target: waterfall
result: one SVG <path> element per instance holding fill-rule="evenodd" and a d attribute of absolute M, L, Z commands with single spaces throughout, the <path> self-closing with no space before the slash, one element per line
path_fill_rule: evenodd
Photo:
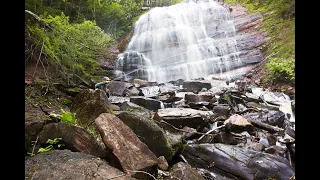
<path fill-rule="evenodd" d="M 150 81 L 163 82 L 167 82 L 171 80 L 183 79 L 188 80 L 193 78 L 206 77 L 213 74 L 217 74 L 230 71 L 243 66 L 243 64 L 239 56 L 240 52 L 237 47 L 237 42 L 234 38 L 236 34 L 234 23 L 230 17 L 230 11 L 213 0 L 188 0 L 171 6 L 153 8 L 147 13 L 141 16 L 134 26 L 134 33 L 124 53 L 119 55 L 116 64 L 117 75 L 124 80 L 131 80 L 134 78 L 144 79 Z M 226 79 L 232 78 L 232 75 L 228 74 L 222 77 Z"/>

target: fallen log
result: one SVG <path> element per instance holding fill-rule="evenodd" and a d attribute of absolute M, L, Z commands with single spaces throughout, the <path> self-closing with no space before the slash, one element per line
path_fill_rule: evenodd
<path fill-rule="evenodd" d="M 274 126 L 264 123 L 258 120 L 252 119 L 248 119 L 253 125 L 262 129 L 272 132 L 283 132 L 284 130 L 284 129 Z"/>

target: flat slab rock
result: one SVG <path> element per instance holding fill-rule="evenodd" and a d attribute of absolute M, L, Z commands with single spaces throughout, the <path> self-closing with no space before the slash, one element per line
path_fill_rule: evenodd
<path fill-rule="evenodd" d="M 257 179 L 266 179 L 270 178 L 281 179 L 289 179 L 295 174 L 294 170 L 290 166 L 288 160 L 282 157 L 269 154 L 248 149 L 241 148 L 236 146 L 217 143 L 215 144 L 193 144 L 186 147 L 183 153 L 183 155 L 192 167 L 195 167 L 208 169 L 212 163 L 211 170 L 216 168 L 233 175 L 241 178 L 250 180 Z"/>
<path fill-rule="evenodd" d="M 193 128 L 197 128 L 202 125 L 206 124 L 206 120 L 214 113 L 211 111 L 205 111 L 197 110 L 189 108 L 167 108 L 163 109 L 159 109 L 155 115 L 154 118 L 155 120 L 159 121 L 163 120 L 173 125 L 174 126 L 182 128 L 183 127 L 187 126 Z"/>
<path fill-rule="evenodd" d="M 107 99 L 109 99 L 110 103 L 118 105 L 120 105 L 125 102 L 130 102 L 130 97 L 125 97 L 115 96 L 111 96 Z"/>
<path fill-rule="evenodd" d="M 202 88 L 211 89 L 212 87 L 211 82 L 207 80 L 189 80 L 191 81 L 187 81 L 183 82 L 183 89 L 187 90 L 185 91 L 195 92 L 199 92 Z"/>
<path fill-rule="evenodd" d="M 142 96 L 131 96 L 130 98 L 130 102 L 134 103 L 138 105 L 146 108 L 150 110 L 154 110 L 161 109 L 161 108 L 163 105 L 161 101 L 154 99 Z"/>
<path fill-rule="evenodd" d="M 56 179 L 60 179 L 95 180 L 104 180 L 113 178 L 119 176 L 116 180 L 133 180 L 136 178 L 133 178 L 128 175 L 126 175 L 121 171 L 109 165 L 104 161 L 99 158 L 92 155 L 87 154 L 78 152 L 70 152 L 63 150 L 52 150 L 45 153 L 41 153 L 33 157 L 25 157 L 25 179 L 30 180 L 28 179 L 37 180 L 50 179 L 54 180 Z"/>
<path fill-rule="evenodd" d="M 139 139 L 133 131 L 117 117 L 111 114 L 107 113 L 101 113 L 95 120 L 94 124 L 97 130 L 100 134 L 103 140 L 107 147 L 111 148 L 113 153 L 119 161 L 120 165 L 125 173 L 132 173 L 132 171 L 145 171 L 151 173 L 156 171 L 156 167 L 158 163 L 157 157 L 155 155 L 148 147 L 148 146 L 139 140 Z"/>

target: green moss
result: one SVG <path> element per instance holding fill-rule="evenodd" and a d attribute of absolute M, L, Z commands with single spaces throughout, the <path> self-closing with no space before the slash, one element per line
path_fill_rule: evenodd
<path fill-rule="evenodd" d="M 61 98 L 60 101 L 61 104 L 66 106 L 71 107 L 72 101 L 65 98 Z"/>
<path fill-rule="evenodd" d="M 100 138 L 100 134 L 96 129 L 94 126 L 91 125 L 87 127 L 86 130 L 96 138 Z"/>

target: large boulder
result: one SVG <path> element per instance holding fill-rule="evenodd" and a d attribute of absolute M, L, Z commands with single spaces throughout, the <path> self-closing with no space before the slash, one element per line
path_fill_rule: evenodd
<path fill-rule="evenodd" d="M 125 102 L 130 102 L 130 97 L 124 97 L 114 96 L 110 96 L 109 98 L 109 102 L 116 105 L 120 105 Z"/>
<path fill-rule="evenodd" d="M 251 180 L 256 179 L 266 179 L 270 178 L 279 179 L 290 179 L 295 173 L 291 167 L 287 159 L 282 157 L 276 156 L 266 153 L 260 152 L 231 145 L 219 144 L 193 144 L 186 147 L 183 152 L 183 155 L 192 167 L 202 168 L 207 169 L 211 171 L 215 169 L 219 169 L 226 173 L 245 179 Z M 214 166 L 209 166 L 210 164 L 214 164 Z"/>
<path fill-rule="evenodd" d="M 133 79 L 133 84 L 134 86 L 139 88 L 140 87 L 144 87 L 149 86 L 149 85 L 148 81 L 140 79 Z"/>
<path fill-rule="evenodd" d="M 175 101 L 176 100 L 175 95 L 175 94 L 173 91 L 172 93 L 168 93 L 157 96 L 156 99 L 165 103 L 171 103 Z"/>
<path fill-rule="evenodd" d="M 86 89 L 79 93 L 75 98 L 74 102 L 69 110 L 73 113 L 75 113 L 75 116 L 77 120 L 77 124 L 81 125 L 82 126 L 86 126 L 92 124 L 97 117 L 102 113 L 111 113 L 112 111 L 111 107 L 110 106 L 111 104 L 108 99 L 104 91 L 100 90 L 98 90 Z"/>
<path fill-rule="evenodd" d="M 271 110 L 265 110 L 261 112 L 247 113 L 249 114 L 244 115 L 244 117 L 250 120 L 257 120 L 270 125 L 274 126 L 283 127 L 285 118 L 285 114 L 281 111 Z"/>
<path fill-rule="evenodd" d="M 186 91 L 198 93 L 202 88 L 210 89 L 212 88 L 211 83 L 210 81 L 204 80 L 189 80 L 191 81 L 187 81 L 183 82 L 183 89 Z"/>
<path fill-rule="evenodd" d="M 26 153 L 29 152 L 31 153 L 33 148 L 33 141 L 34 143 L 37 139 L 38 134 L 40 133 L 46 123 L 52 122 L 50 117 L 43 112 L 40 108 L 36 108 L 29 106 L 25 109 L 29 109 L 25 111 L 25 149 Z"/>
<path fill-rule="evenodd" d="M 171 146 L 168 142 L 167 138 L 162 128 L 161 128 L 152 120 L 146 117 L 140 116 L 130 112 L 122 112 L 116 116 L 129 127 L 130 127 L 140 140 L 147 145 L 150 150 L 158 157 L 160 156 L 164 156 L 168 162 L 171 160 L 174 152 Z"/>
<path fill-rule="evenodd" d="M 201 176 L 198 172 L 189 165 L 185 163 L 181 162 L 178 162 L 171 168 L 169 172 L 169 176 L 163 179 L 166 180 L 176 179 L 183 180 L 205 180 L 205 178 Z"/>
<path fill-rule="evenodd" d="M 227 127 L 225 128 L 233 132 L 239 133 L 245 131 L 249 132 L 250 133 L 254 132 L 254 127 L 247 119 L 240 115 L 236 114 L 235 114 L 231 116 L 224 122 L 224 125 Z"/>
<path fill-rule="evenodd" d="M 159 95 L 160 91 L 160 90 L 159 86 L 146 86 L 148 87 L 144 87 L 140 88 L 142 92 L 143 96 L 151 98 L 153 98 Z"/>
<path fill-rule="evenodd" d="M 185 96 L 185 100 L 188 102 L 210 102 L 211 100 L 214 96 L 213 94 L 186 94 Z"/>
<path fill-rule="evenodd" d="M 111 179 L 117 177 L 117 180 L 132 180 L 136 179 L 129 176 L 131 175 L 126 175 L 121 171 L 109 165 L 101 159 L 95 156 L 79 152 L 70 152 L 63 150 L 52 150 L 45 153 L 41 153 L 33 157 L 25 157 L 25 179 L 41 180 L 46 179 L 60 179 L 95 180 L 102 180 Z"/>
<path fill-rule="evenodd" d="M 133 96 L 137 96 L 142 95 L 142 93 L 141 89 L 139 89 L 133 86 L 134 87 L 127 88 L 124 92 L 124 96 L 128 97 Z"/>
<path fill-rule="evenodd" d="M 167 122 L 172 125 L 178 128 L 182 128 L 186 126 L 197 129 L 205 126 L 213 113 L 210 111 L 205 111 L 197 110 L 189 108 L 167 108 L 163 109 L 159 109 L 154 116 L 154 120 L 160 121 L 162 120 Z"/>
<path fill-rule="evenodd" d="M 156 110 L 161 109 L 163 105 L 161 101 L 155 99 L 149 98 L 142 96 L 134 96 L 130 97 L 130 102 L 134 103 L 138 105 L 146 108 L 150 110 Z"/>
<path fill-rule="evenodd" d="M 180 87 L 172 84 L 170 83 L 162 83 L 164 84 L 159 84 L 160 93 L 162 94 L 171 93 L 169 92 L 174 92 L 180 89 Z"/>
<path fill-rule="evenodd" d="M 46 143 L 48 139 L 62 138 L 63 144 L 65 144 L 64 148 L 74 151 L 81 152 L 94 155 L 95 156 L 103 158 L 107 157 L 110 154 L 106 151 L 106 147 L 102 144 L 99 144 L 96 138 L 88 132 L 82 128 L 68 124 L 64 123 L 52 123 L 45 125 L 42 131 L 40 132 L 38 141 L 38 145 L 41 146 L 45 146 Z"/>
<path fill-rule="evenodd" d="M 133 171 L 144 171 L 154 175 L 156 174 L 158 160 L 154 153 L 149 149 L 147 145 L 140 141 L 139 139 L 133 131 L 117 117 L 111 114 L 107 113 L 101 113 L 95 120 L 94 124 L 97 130 L 100 134 L 106 146 L 112 149 L 112 152 L 117 159 L 110 160 L 110 162 L 113 166 L 123 170 L 126 173 L 133 173 Z M 147 179 L 151 177 L 147 175 L 142 173 L 135 173 L 134 177 L 141 179 Z"/>
<path fill-rule="evenodd" d="M 125 93 L 127 89 L 133 87 L 133 84 L 127 82 L 117 81 L 111 81 L 113 82 L 108 85 L 108 89 L 110 90 L 110 95 L 115 96 L 125 96 Z"/>
<path fill-rule="evenodd" d="M 147 117 L 151 117 L 151 114 L 149 110 L 143 107 L 131 102 L 125 102 L 121 104 L 120 109 L 122 111 L 127 111 L 132 112 L 139 115 Z"/>
<path fill-rule="evenodd" d="M 218 115 L 224 116 L 228 116 L 231 111 L 231 108 L 228 106 L 222 105 L 218 105 L 214 107 L 213 108 L 213 112 Z"/>
<path fill-rule="evenodd" d="M 76 109 L 83 103 L 90 100 L 99 101 L 103 102 L 101 103 L 109 104 L 108 98 L 107 97 L 104 91 L 100 90 L 86 89 L 84 90 L 82 90 L 74 99 L 74 103 L 71 105 L 70 110 Z"/>

